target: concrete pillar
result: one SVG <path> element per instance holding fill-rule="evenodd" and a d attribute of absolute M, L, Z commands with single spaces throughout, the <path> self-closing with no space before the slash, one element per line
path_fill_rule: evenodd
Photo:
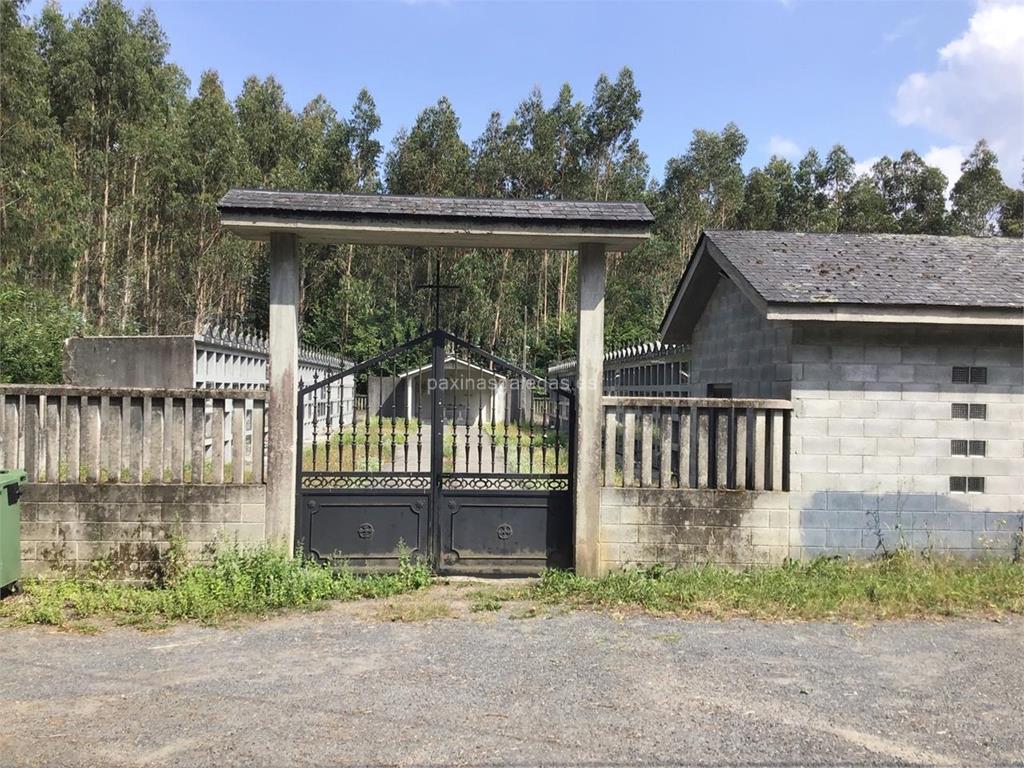
<path fill-rule="evenodd" d="M 270 250 L 269 338 L 268 425 L 266 511 L 265 525 L 267 542 L 286 545 L 290 553 L 294 547 L 297 418 L 299 304 L 301 281 L 301 263 L 296 235 L 275 233 L 271 235 Z"/>
<path fill-rule="evenodd" d="M 600 499 L 602 480 L 601 453 L 601 431 L 604 420 L 601 400 L 603 392 L 604 308 L 606 269 L 606 254 L 604 244 L 581 244 L 579 251 L 578 276 L 577 393 L 576 423 L 575 529 L 575 565 L 577 573 L 584 576 L 597 576 L 600 570 L 599 547 Z"/>

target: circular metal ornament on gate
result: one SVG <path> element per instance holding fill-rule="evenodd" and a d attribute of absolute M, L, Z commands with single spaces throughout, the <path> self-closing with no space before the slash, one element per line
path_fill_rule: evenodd
<path fill-rule="evenodd" d="M 358 527 L 357 531 L 357 535 L 362 539 L 367 539 L 371 538 L 374 534 L 374 527 L 369 523 L 364 523 Z"/>
<path fill-rule="evenodd" d="M 504 523 L 499 525 L 497 529 L 497 534 L 500 539 L 505 540 L 511 537 L 513 533 L 512 527 L 508 523 Z"/>

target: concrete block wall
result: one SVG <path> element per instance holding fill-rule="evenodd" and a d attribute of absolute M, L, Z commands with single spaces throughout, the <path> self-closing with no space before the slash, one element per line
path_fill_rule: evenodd
<path fill-rule="evenodd" d="M 712 562 L 738 566 L 778 564 L 789 554 L 791 516 L 787 493 L 779 491 L 757 492 L 713 490 L 602 488 L 600 518 L 600 567 L 602 573 L 627 567 L 657 564 L 677 565 Z"/>
<path fill-rule="evenodd" d="M 931 548 L 960 555 L 1010 554 L 1018 547 L 1024 518 L 1024 333 L 1019 329 L 858 324 L 797 323 L 792 336 L 792 419 L 791 502 L 801 537 L 793 554 L 807 556 L 838 552 L 867 555 L 903 543 L 919 550 Z M 987 368 L 987 384 L 959 384 L 952 381 L 952 366 L 978 366 Z M 985 440 L 985 457 L 952 456 L 953 440 Z M 984 477 L 984 493 L 950 491 L 950 476 Z M 953 419 L 952 403 L 985 404 L 986 419 Z"/>
<path fill-rule="evenodd" d="M 98 558 L 106 558 L 126 576 L 145 576 L 150 573 L 176 532 L 183 535 L 193 556 L 202 557 L 215 542 L 259 542 L 264 540 L 265 485 L 232 485 L 28 484 L 22 499 L 21 537 L 23 570 L 26 575 L 42 574 L 58 567 L 87 565 Z"/>
<path fill-rule="evenodd" d="M 718 283 L 704 311 L 693 332 L 690 369 L 690 397 L 704 397 L 707 393 L 707 384 L 731 382 L 734 398 L 790 398 L 790 343 L 792 330 L 789 323 L 769 322 L 749 301 L 730 280 L 723 277 Z"/>

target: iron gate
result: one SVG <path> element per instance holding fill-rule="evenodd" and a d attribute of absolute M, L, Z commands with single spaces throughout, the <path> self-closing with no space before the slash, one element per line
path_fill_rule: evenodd
<path fill-rule="evenodd" d="M 358 570 L 394 569 L 402 549 L 429 562 L 440 573 L 535 573 L 546 567 L 567 567 L 572 564 L 573 521 L 572 506 L 574 394 L 566 383 L 548 382 L 442 329 L 417 337 L 337 374 L 299 387 L 296 534 L 305 553 L 326 560 L 343 560 Z M 366 386 L 365 408 L 355 409 L 352 385 Z"/>

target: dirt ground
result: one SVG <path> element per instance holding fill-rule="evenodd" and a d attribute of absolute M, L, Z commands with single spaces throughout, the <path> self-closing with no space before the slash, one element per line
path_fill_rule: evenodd
<path fill-rule="evenodd" d="M 471 582 L 455 583 L 403 598 L 332 605 L 324 610 L 212 628 L 185 624 L 159 633 L 112 627 L 93 635 L 37 628 L 2 628 L 0 766 L 363 766 L 565 766 L 1024 765 L 1024 620 L 897 621 L 871 624 L 685 620 L 642 615 L 557 610 L 521 603 L 496 603 Z"/>

